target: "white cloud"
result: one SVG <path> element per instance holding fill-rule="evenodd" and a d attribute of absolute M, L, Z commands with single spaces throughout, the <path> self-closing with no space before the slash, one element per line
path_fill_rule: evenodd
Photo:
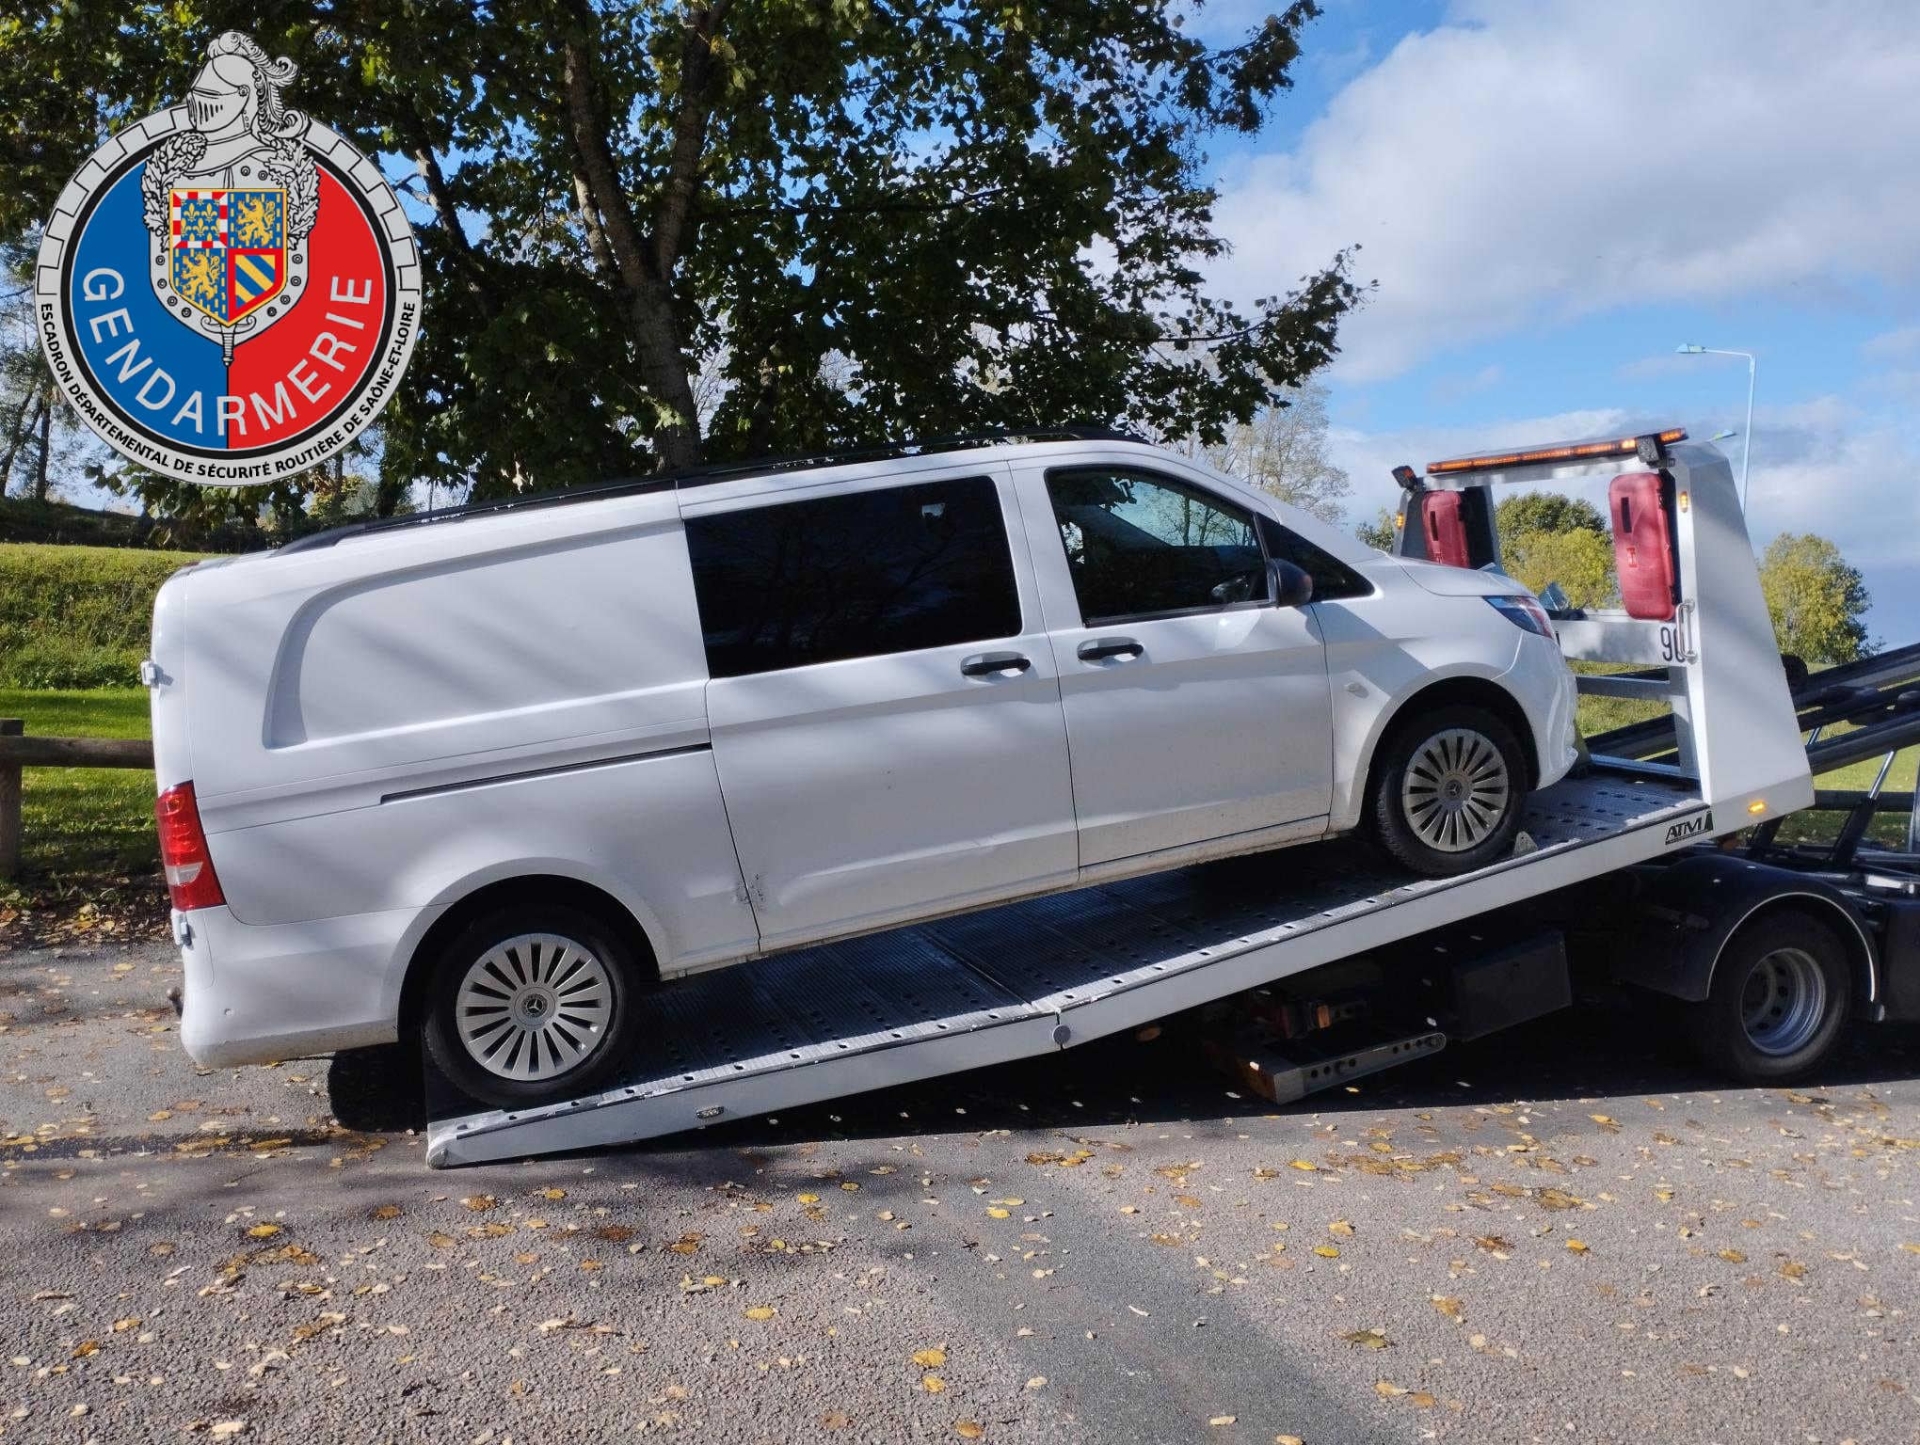
<path fill-rule="evenodd" d="M 1340 92 L 1291 153 L 1254 159 L 1228 180 L 1215 216 L 1236 253 L 1216 274 L 1240 297 L 1279 293 L 1344 245 L 1362 243 L 1357 275 L 1380 280 L 1377 298 L 1343 327 L 1342 375 L 1359 381 L 1395 374 L 1450 344 L 1623 305 L 1706 301 L 1795 286 L 1826 295 L 1864 278 L 1903 288 L 1920 278 L 1920 188 L 1912 184 L 1920 140 L 1920 51 L 1911 3 L 1708 0 L 1458 0 L 1445 25 L 1410 36 Z"/>

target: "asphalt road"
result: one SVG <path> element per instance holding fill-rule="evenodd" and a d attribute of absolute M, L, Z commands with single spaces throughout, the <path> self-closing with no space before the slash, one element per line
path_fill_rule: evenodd
<path fill-rule="evenodd" d="M 1795 1090 L 1714 1089 L 1625 1009 L 1567 1014 L 1280 1111 L 1232 1092 L 1177 1036 L 1090 1045 L 1062 1056 L 621 1151 L 436 1174 L 408 1125 L 419 1083 L 398 1050 L 209 1074 L 182 1055 L 162 995 L 178 976 L 170 953 L 158 948 L 0 953 L 0 1439 L 42 1442 L 321 1441 L 596 1442 L 650 1435 L 700 1440 L 1393 1441 L 1920 1441 L 1919 1034 L 1862 1028 L 1824 1079 Z"/>

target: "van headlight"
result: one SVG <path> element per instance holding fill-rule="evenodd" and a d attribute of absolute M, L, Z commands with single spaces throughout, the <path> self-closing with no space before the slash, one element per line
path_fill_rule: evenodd
<path fill-rule="evenodd" d="M 1530 595 L 1519 594 L 1487 595 L 1486 602 L 1521 629 L 1549 639 L 1554 637 L 1551 621 L 1538 601 Z"/>

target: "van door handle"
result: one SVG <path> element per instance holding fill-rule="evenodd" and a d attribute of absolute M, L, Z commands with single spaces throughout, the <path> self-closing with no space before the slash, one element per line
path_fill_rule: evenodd
<path fill-rule="evenodd" d="M 997 652 L 974 655 L 963 660 L 960 670 L 963 675 L 971 677 L 989 676 L 1004 671 L 1025 672 L 1032 667 L 1031 660 L 1026 656 L 1012 652 Z"/>
<path fill-rule="evenodd" d="M 1076 650 L 1077 657 L 1083 661 L 1094 662 L 1116 657 L 1139 657 L 1145 649 L 1136 640 L 1124 637 L 1113 637 L 1083 642 Z"/>

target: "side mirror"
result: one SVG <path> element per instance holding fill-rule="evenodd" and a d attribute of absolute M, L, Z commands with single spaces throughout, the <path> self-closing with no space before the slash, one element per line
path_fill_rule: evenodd
<path fill-rule="evenodd" d="M 1269 591 L 1278 607 L 1297 607 L 1305 605 L 1312 600 L 1313 584 L 1310 574 L 1298 566 L 1287 561 L 1275 559 L 1269 562 Z"/>

